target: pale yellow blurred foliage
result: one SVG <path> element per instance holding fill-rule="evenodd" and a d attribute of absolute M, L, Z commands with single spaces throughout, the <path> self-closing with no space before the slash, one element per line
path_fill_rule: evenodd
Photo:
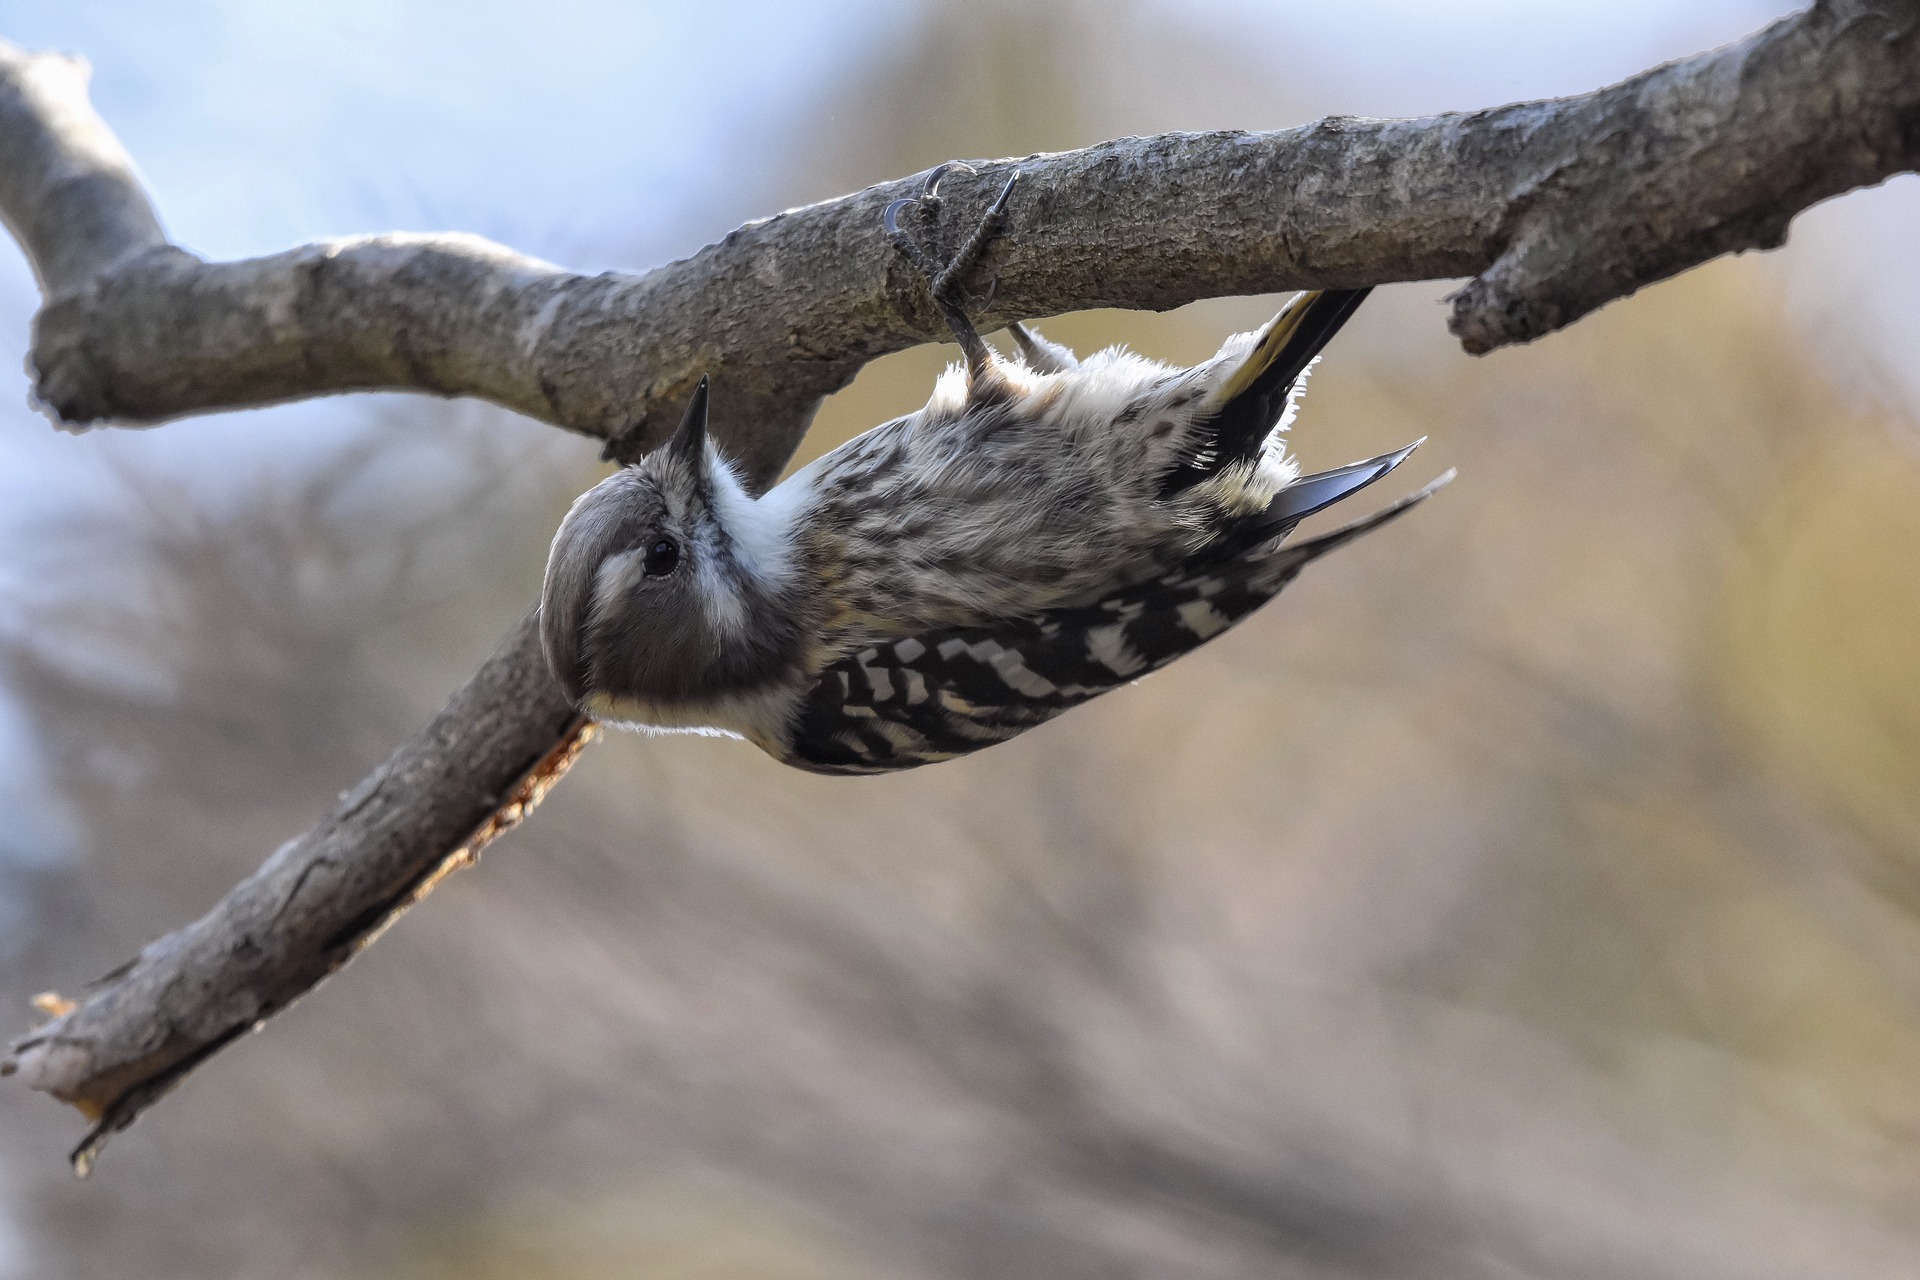
<path fill-rule="evenodd" d="M 899 1274 L 836 1246 L 829 1232 L 783 1205 L 720 1180 L 677 1183 L 655 1180 L 613 1190 L 584 1201 L 554 1196 L 539 1206 L 504 1212 L 476 1229 L 464 1228 L 424 1242 L 415 1258 L 390 1275 L 392 1280 L 715 1280 L 879 1280 Z"/>
<path fill-rule="evenodd" d="M 1864 832 L 1876 857 L 1862 869 L 1885 891 L 1920 909 L 1920 455 L 1879 420 L 1848 422 L 1842 405 L 1829 411 L 1843 423 L 1844 438 L 1808 452 L 1755 516 L 1743 563 L 1728 585 L 1726 695 L 1786 781 Z"/>

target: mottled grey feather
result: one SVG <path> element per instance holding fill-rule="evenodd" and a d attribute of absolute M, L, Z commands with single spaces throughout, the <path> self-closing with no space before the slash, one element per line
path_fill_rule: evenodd
<path fill-rule="evenodd" d="M 1418 492 L 1331 533 L 1287 547 L 1258 542 L 1227 558 L 1205 558 L 1082 607 L 1052 610 L 987 626 L 937 630 L 861 650 L 827 667 L 802 702 L 783 760 L 791 765 L 826 774 L 887 773 L 949 758 L 1009 739 L 1105 692 L 1150 674 L 1238 624 L 1278 594 L 1308 563 L 1411 509 L 1453 478 L 1450 471 Z M 1384 474 L 1389 466 L 1348 489 L 1349 493 Z"/>

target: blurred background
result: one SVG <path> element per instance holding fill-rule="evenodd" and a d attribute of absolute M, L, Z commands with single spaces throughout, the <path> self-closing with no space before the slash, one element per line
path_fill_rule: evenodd
<path fill-rule="evenodd" d="M 1443 282 L 1381 289 L 1316 375 L 1294 446 L 1317 469 L 1431 435 L 1402 488 L 1457 464 L 1461 481 L 1414 517 L 1319 565 L 1259 618 L 1153 679 L 984 755 L 899 777 L 847 782 L 784 770 L 740 742 L 619 736 L 600 742 L 542 810 L 317 994 L 217 1059 L 115 1143 L 87 1184 L 66 1172 L 79 1118 L 18 1087 L 0 1088 L 0 1277 L 763 1280 L 989 1277 L 1911 1277 L 1920 1246 L 1920 249 L 1920 181 L 1910 177 L 1810 212 L 1781 253 L 1710 264 L 1530 347 L 1470 360 L 1444 333 Z M 1796 6 L 1743 0 L 1473 0 L 573 3 L 0 2 L 0 35 L 91 59 L 96 103 L 139 161 L 172 235 L 214 258 L 269 252 L 320 236 L 395 229 L 474 231 L 581 270 L 646 269 L 770 211 L 960 157 L 1072 147 L 1132 131 L 1293 125 L 1325 114 L 1410 115 L 1583 90 L 1739 36 Z M 0 393 L 0 1009 L 22 1031 L 33 991 L 76 988 L 202 910 L 422 722 L 536 596 L 546 541 L 569 499 L 603 473 L 595 444 L 478 404 L 369 395 L 71 438 L 33 414 L 11 356 Z M 1084 313 L 1044 327 L 1082 349 L 1119 341 L 1184 362 L 1270 315 L 1275 299 L 1236 299 L 1159 315 Z M 923 400 L 952 347 L 883 359 L 826 407 L 803 458 Z M 36 294 L 16 250 L 0 248 L 0 350 L 25 353 Z"/>

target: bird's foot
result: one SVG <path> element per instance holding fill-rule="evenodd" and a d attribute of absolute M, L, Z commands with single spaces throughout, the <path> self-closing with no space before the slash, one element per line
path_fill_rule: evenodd
<path fill-rule="evenodd" d="M 993 354 L 967 315 L 968 308 L 989 306 L 999 280 L 991 279 L 985 296 L 969 297 L 961 284 L 996 236 L 1004 229 L 1007 204 L 1021 174 L 1016 168 L 963 243 L 943 264 L 934 253 L 915 241 L 900 224 L 900 213 L 911 206 L 916 209 L 927 239 L 933 239 L 942 198 L 939 193 L 939 182 L 953 169 L 975 172 L 970 166 L 950 161 L 931 170 L 917 196 L 891 201 L 883 215 L 883 228 L 896 249 L 926 278 L 932 298 L 965 354 L 971 378 L 983 375 L 991 364 Z"/>

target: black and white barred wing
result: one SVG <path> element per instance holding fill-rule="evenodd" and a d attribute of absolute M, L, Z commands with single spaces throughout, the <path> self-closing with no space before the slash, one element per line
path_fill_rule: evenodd
<path fill-rule="evenodd" d="M 1150 674 L 1234 626 L 1278 594 L 1309 562 L 1402 514 L 1451 479 L 1452 472 L 1370 517 L 1295 546 L 1260 546 L 1232 560 L 1185 567 L 1092 604 L 982 627 L 933 632 L 865 649 L 825 669 L 798 711 L 783 760 L 798 767 L 829 774 L 878 774 L 956 757 L 1005 741 L 1107 691 Z"/>

